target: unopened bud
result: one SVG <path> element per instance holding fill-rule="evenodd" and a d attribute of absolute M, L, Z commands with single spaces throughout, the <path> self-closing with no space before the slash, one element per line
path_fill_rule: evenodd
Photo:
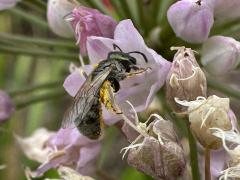
<path fill-rule="evenodd" d="M 206 40 L 207 39 L 212 26 L 214 21 L 213 16 L 213 11 L 210 3 L 206 0 L 182 0 L 173 4 L 169 9 L 167 13 L 168 20 L 173 30 L 177 36 L 188 42 L 195 43 L 200 43 Z"/>
<path fill-rule="evenodd" d="M 201 61 L 204 67 L 209 73 L 217 75 L 224 75 L 228 72 L 235 69 L 239 64 L 240 62 L 240 43 L 234 39 L 230 37 L 218 36 L 214 36 L 210 38 L 203 44 L 202 49 L 202 54 Z"/>
<path fill-rule="evenodd" d="M 174 59 L 166 81 L 166 94 L 168 103 L 169 103 L 175 112 L 185 112 L 186 108 L 182 106 L 175 102 L 175 98 L 177 98 L 181 100 L 185 100 L 189 101 L 194 100 L 199 96 L 206 96 L 206 87 L 207 87 L 205 74 L 203 72 L 199 66 L 194 56 L 194 51 L 189 48 L 181 47 L 179 47 L 177 52 L 174 57 Z M 175 49 L 177 48 L 173 48 L 171 49 Z"/>
<path fill-rule="evenodd" d="M 72 1 L 66 0 L 50 0 L 48 1 L 47 16 L 49 26 L 53 32 L 59 36 L 64 37 L 72 37 L 74 33 L 69 22 L 68 23 L 65 19 L 71 12 L 78 4 L 76 0 L 70 0 Z"/>
<path fill-rule="evenodd" d="M 211 96 L 206 99 L 203 97 L 199 97 L 197 100 L 188 102 L 184 101 L 178 101 L 177 99 L 177 102 L 184 106 L 188 106 L 189 120 L 191 124 L 190 127 L 192 131 L 202 146 L 209 149 L 219 149 L 222 145 L 222 141 L 218 138 L 212 134 L 211 128 L 218 128 L 224 130 L 230 130 L 232 127 L 231 121 L 229 117 L 228 112 L 230 111 L 229 104 L 229 98 L 221 98 L 214 95 L 212 96 Z"/>

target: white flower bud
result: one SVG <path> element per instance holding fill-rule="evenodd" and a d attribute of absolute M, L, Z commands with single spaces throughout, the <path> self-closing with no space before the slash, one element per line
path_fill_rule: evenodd
<path fill-rule="evenodd" d="M 240 43 L 234 39 L 230 37 L 218 36 L 214 36 L 210 38 L 203 44 L 202 49 L 202 54 L 201 61 L 203 65 L 208 72 L 212 74 L 220 75 L 224 75 L 228 72 L 235 69 L 239 64 L 240 62 Z"/>
<path fill-rule="evenodd" d="M 62 37 L 72 37 L 74 34 L 74 32 L 72 28 L 71 27 L 70 23 L 65 20 L 66 16 L 71 13 L 72 10 L 78 5 L 77 1 L 73 0 L 69 1 L 70 0 L 50 0 L 48 1 L 47 16 L 49 26 L 54 33 Z"/>

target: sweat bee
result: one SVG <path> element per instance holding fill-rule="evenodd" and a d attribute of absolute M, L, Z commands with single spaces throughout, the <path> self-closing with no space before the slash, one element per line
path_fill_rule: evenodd
<path fill-rule="evenodd" d="M 113 93 L 116 93 L 120 88 L 119 82 L 130 76 L 144 72 L 147 69 L 136 67 L 137 62 L 136 58 L 130 55 L 134 53 L 140 54 L 142 56 L 146 63 L 148 62 L 147 57 L 142 53 L 138 51 L 134 51 L 126 53 L 121 50 L 116 44 L 113 44 L 114 51 L 110 52 L 105 60 L 101 61 L 88 77 L 77 93 L 75 97 L 72 105 L 65 114 L 62 123 L 62 128 L 72 128 L 77 127 L 81 134 L 91 139 L 97 139 L 101 136 L 103 125 L 101 107 L 101 103 L 103 103 L 107 109 L 113 110 L 115 112 L 120 114 L 122 111 L 116 109 L 114 105 L 114 100 Z"/>

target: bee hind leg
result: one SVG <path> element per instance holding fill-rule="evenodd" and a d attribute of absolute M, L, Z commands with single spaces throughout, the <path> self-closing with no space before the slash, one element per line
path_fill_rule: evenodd
<path fill-rule="evenodd" d="M 101 89 L 100 90 L 100 101 L 104 104 L 106 108 L 111 110 L 115 112 L 117 114 L 123 114 L 123 113 L 118 106 L 115 101 L 114 94 L 114 90 L 111 85 L 111 82 L 109 81 L 105 81 Z"/>

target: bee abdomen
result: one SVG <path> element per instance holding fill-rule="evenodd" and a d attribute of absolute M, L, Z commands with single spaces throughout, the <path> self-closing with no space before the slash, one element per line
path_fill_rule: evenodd
<path fill-rule="evenodd" d="M 93 104 L 91 108 L 87 114 L 82 119 L 80 122 L 81 122 L 77 128 L 78 128 L 81 133 L 85 136 L 86 136 L 91 139 L 97 139 L 101 136 L 102 128 L 101 122 L 100 122 L 102 117 L 101 109 L 101 104 L 98 98 L 97 97 Z"/>

